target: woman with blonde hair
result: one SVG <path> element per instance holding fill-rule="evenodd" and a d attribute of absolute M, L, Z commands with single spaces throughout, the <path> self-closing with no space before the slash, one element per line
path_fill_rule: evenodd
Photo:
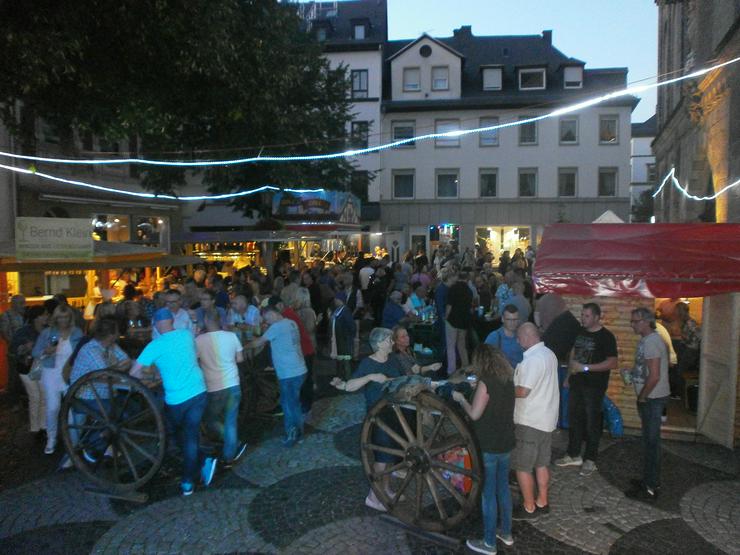
<path fill-rule="evenodd" d="M 69 305 L 61 304 L 55 308 L 49 321 L 49 327 L 43 330 L 36 341 L 31 355 L 42 360 L 42 374 L 41 378 L 46 406 L 46 417 L 47 439 L 45 454 L 53 454 L 57 442 L 58 420 L 62 397 L 66 390 L 66 385 L 62 374 L 63 368 L 83 335 L 82 331 L 74 325 L 75 319 L 74 311 Z"/>
<path fill-rule="evenodd" d="M 473 353 L 473 367 L 478 378 L 478 382 L 471 405 L 461 392 L 453 392 L 453 399 L 459 403 L 471 419 L 482 452 L 484 465 L 484 481 L 481 500 L 484 525 L 484 539 L 467 540 L 467 546 L 478 553 L 496 553 L 496 538 L 500 539 L 507 546 L 513 545 L 512 528 L 512 502 L 508 482 L 510 455 L 515 445 L 513 414 L 515 401 L 515 391 L 512 368 L 501 351 L 489 344 L 480 344 Z M 499 515 L 501 524 L 497 529 L 497 522 Z"/>
<path fill-rule="evenodd" d="M 410 346 L 410 337 L 407 330 L 404 326 L 398 325 L 392 328 L 393 350 L 391 356 L 407 375 L 417 374 L 439 370 L 443 364 L 438 362 L 427 365 L 423 365 L 419 364 Z"/>

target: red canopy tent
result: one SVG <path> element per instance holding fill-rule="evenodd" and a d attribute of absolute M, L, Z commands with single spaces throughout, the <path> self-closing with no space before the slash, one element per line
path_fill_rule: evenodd
<path fill-rule="evenodd" d="M 536 291 L 542 293 L 552 292 L 585 296 L 698 297 L 731 292 L 740 292 L 740 224 L 556 224 L 546 227 L 537 254 L 533 275 Z"/>

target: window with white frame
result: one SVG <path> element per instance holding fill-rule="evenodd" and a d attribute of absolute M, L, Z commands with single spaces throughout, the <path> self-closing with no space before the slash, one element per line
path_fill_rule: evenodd
<path fill-rule="evenodd" d="M 657 181 L 657 177 L 656 164 L 654 163 L 650 163 L 646 165 L 647 181 L 651 183 Z"/>
<path fill-rule="evenodd" d="M 361 40 L 366 38 L 366 24 L 353 24 L 353 38 L 356 40 Z"/>
<path fill-rule="evenodd" d="M 494 168 L 484 168 L 480 170 L 479 177 L 479 183 L 480 197 L 497 197 L 498 171 Z"/>
<path fill-rule="evenodd" d="M 598 196 L 607 197 L 611 197 L 616 196 L 617 186 L 617 168 L 599 168 L 598 181 Z"/>
<path fill-rule="evenodd" d="M 420 81 L 420 68 L 416 67 L 403 68 L 403 92 L 415 92 L 421 90 Z"/>
<path fill-rule="evenodd" d="M 562 145 L 574 145 L 578 144 L 578 117 L 564 117 L 559 120 L 559 143 Z"/>
<path fill-rule="evenodd" d="M 364 69 L 365 70 L 351 70 L 351 96 L 353 99 L 368 98 L 368 70 Z"/>
<path fill-rule="evenodd" d="M 576 197 L 577 175 L 577 168 L 558 168 L 558 197 Z"/>
<path fill-rule="evenodd" d="M 483 131 L 479 133 L 479 146 L 483 147 L 498 146 L 499 142 L 499 132 L 498 128 L 493 130 Z M 499 124 L 499 117 L 481 117 L 479 123 L 480 128 L 496 126 Z"/>
<path fill-rule="evenodd" d="M 582 88 L 583 84 L 583 68 L 579 66 L 569 66 L 564 68 L 564 88 L 569 89 L 578 89 Z"/>
<path fill-rule="evenodd" d="M 436 66 L 432 68 L 431 76 L 432 80 L 431 87 L 433 91 L 440 91 L 449 89 L 449 66 Z"/>
<path fill-rule="evenodd" d="M 446 120 L 435 120 L 435 133 L 446 133 L 460 130 L 460 121 L 457 119 L 452 119 Z M 435 147 L 447 148 L 448 147 L 460 147 L 460 140 L 458 136 L 453 136 L 451 137 L 437 137 L 435 140 Z"/>
<path fill-rule="evenodd" d="M 482 69 L 483 90 L 501 90 L 502 86 L 502 68 L 498 67 L 488 67 Z"/>
<path fill-rule="evenodd" d="M 455 169 L 440 169 L 436 171 L 436 190 L 438 198 L 455 198 L 458 196 L 459 174 L 459 170 Z"/>
<path fill-rule="evenodd" d="M 401 121 L 392 121 L 392 141 L 394 142 L 406 139 L 413 138 L 415 135 L 415 120 L 405 120 Z M 410 141 L 394 148 L 411 148 L 415 147 L 415 141 Z"/>
<path fill-rule="evenodd" d="M 519 90 L 540 90 L 546 88 L 546 81 L 545 68 L 535 68 L 531 69 L 521 69 L 518 71 L 519 83 Z"/>
<path fill-rule="evenodd" d="M 518 127 L 519 133 L 519 145 L 527 146 L 529 145 L 537 145 L 537 121 L 520 124 Z M 519 121 L 530 119 L 536 116 L 520 116 Z"/>
<path fill-rule="evenodd" d="M 617 115 L 602 115 L 599 119 L 599 144 L 618 144 L 619 140 L 618 134 L 619 118 Z"/>
<path fill-rule="evenodd" d="M 520 168 L 518 172 L 518 189 L 519 197 L 535 197 L 537 189 L 537 168 Z"/>
<path fill-rule="evenodd" d="M 393 198 L 399 199 L 414 198 L 414 186 L 415 176 L 413 168 L 406 170 L 394 170 L 392 174 L 393 178 Z"/>

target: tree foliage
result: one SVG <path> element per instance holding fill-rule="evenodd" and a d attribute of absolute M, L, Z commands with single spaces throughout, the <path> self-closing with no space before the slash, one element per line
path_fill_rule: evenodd
<path fill-rule="evenodd" d="M 13 110 L 19 100 L 27 111 L 60 128 L 66 154 L 75 153 L 70 129 L 115 140 L 137 137 L 139 155 L 151 158 L 226 158 L 274 154 L 327 153 L 342 149 L 349 115 L 346 69 L 330 69 L 317 43 L 304 33 L 294 7 L 271 0 L 119 0 L 31 1 L 0 0 L 0 104 L 3 122 L 16 134 L 21 134 Z M 263 164 L 203 170 L 203 184 L 213 193 L 265 185 L 345 188 L 352 167 L 342 159 L 311 163 L 289 164 Z M 142 184 L 157 192 L 172 192 L 186 180 L 184 170 L 142 168 Z"/>

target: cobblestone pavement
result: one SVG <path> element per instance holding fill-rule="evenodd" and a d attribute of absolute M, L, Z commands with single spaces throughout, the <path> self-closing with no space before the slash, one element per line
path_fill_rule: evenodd
<path fill-rule="evenodd" d="M 363 397 L 322 390 L 307 420 L 306 438 L 290 450 L 281 445 L 282 420 L 278 417 L 255 418 L 239 433 L 250 442 L 247 453 L 232 471 L 220 469 L 211 487 L 184 499 L 179 494 L 177 461 L 168 459 L 159 474 L 144 489 L 149 501 L 141 504 L 86 493 L 83 478 L 77 471 L 56 471 L 60 455 L 44 457 L 41 445 L 24 430 L 22 413 L 13 413 L 0 397 L 0 450 L 5 458 L 0 474 L 0 553 L 74 554 L 207 553 L 365 554 L 369 553 L 430 554 L 466 553 L 465 538 L 482 536 L 482 523 L 477 512 L 446 534 L 445 541 L 407 528 L 363 504 L 369 487 L 360 463 L 359 434 L 365 410 Z M 581 478 L 577 468 L 552 468 L 549 514 L 530 521 L 514 523 L 514 547 L 499 546 L 499 553 L 627 554 L 641 552 L 680 554 L 740 553 L 740 456 L 735 452 L 714 445 L 664 442 L 661 496 L 654 505 L 625 498 L 630 479 L 640 475 L 640 438 L 603 438 L 596 474 Z M 567 433 L 555 433 L 553 459 L 564 453 Z M 325 386 L 327 375 L 316 381 Z"/>

